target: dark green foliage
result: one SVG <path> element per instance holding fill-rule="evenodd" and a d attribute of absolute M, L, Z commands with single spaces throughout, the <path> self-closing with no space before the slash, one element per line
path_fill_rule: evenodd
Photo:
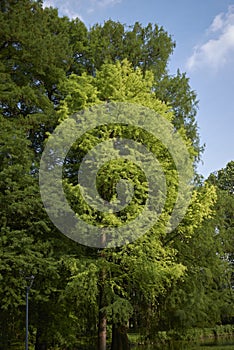
<path fill-rule="evenodd" d="M 233 161 L 230 161 L 225 168 L 211 174 L 208 179 L 207 183 L 214 185 L 216 190 L 216 194 L 214 198 L 213 214 L 210 218 L 205 220 L 203 224 L 190 239 L 182 240 L 175 239 L 173 246 L 178 250 L 178 258 L 186 268 L 186 273 L 183 280 L 175 285 L 165 298 L 160 299 L 160 306 L 163 316 L 160 324 L 163 330 L 178 329 L 181 333 L 185 332 L 187 328 L 196 327 L 202 328 L 208 326 L 212 327 L 216 324 L 227 323 L 233 322 L 234 309 L 233 276 L 234 276 L 233 265 L 234 214 L 233 179 L 234 181 Z"/>
<path fill-rule="evenodd" d="M 0 243 L 0 349 L 5 350 L 14 344 L 23 344 L 25 327 L 25 276 L 36 275 L 30 294 L 30 340 L 38 350 L 55 348 L 59 346 L 65 349 L 80 348 L 80 338 L 84 337 L 91 345 L 96 342 L 99 307 L 113 328 L 116 338 L 121 332 L 122 344 L 127 343 L 126 326 L 128 320 L 137 329 L 149 335 L 159 329 L 180 329 L 186 326 L 210 324 L 214 321 L 230 320 L 233 314 L 231 309 L 233 278 L 233 162 L 215 174 L 211 175 L 208 182 L 216 187 L 218 199 L 214 207 L 214 217 L 209 219 L 210 207 L 214 193 L 211 186 L 202 186 L 194 195 L 188 213 L 178 229 L 166 236 L 162 221 L 140 240 L 122 248 L 100 251 L 79 245 L 62 235 L 52 224 L 46 213 L 41 200 L 38 179 L 39 162 L 46 139 L 56 126 L 71 113 L 89 106 L 111 100 L 138 103 L 149 107 L 171 119 L 176 129 L 180 130 L 189 147 L 189 152 L 194 160 L 199 157 L 200 147 L 195 116 L 197 107 L 196 94 L 191 90 L 187 76 L 179 72 L 172 78 L 167 70 L 168 60 L 175 46 L 170 36 L 158 25 L 149 24 L 144 28 L 138 21 L 131 27 L 109 20 L 102 25 L 98 24 L 89 29 L 78 19 L 59 18 L 56 9 L 42 9 L 42 1 L 17 0 L 1 0 L 0 7 L 0 203 L 1 238 Z M 123 164 L 112 162 L 111 167 L 103 168 L 98 177 L 98 185 L 104 199 L 109 200 L 116 196 L 115 185 L 122 176 L 134 178 L 138 193 L 129 210 L 122 213 L 127 217 L 133 217 L 144 203 L 145 179 L 137 167 L 127 162 Z M 84 208 L 77 199 L 75 175 L 83 154 L 98 141 L 97 129 L 75 146 L 68 155 L 64 174 L 68 196 L 75 193 L 74 208 L 78 211 Z M 144 141 L 152 149 L 158 149 L 160 162 L 168 169 L 167 181 L 170 187 L 166 209 L 169 213 L 174 200 L 177 179 L 173 171 L 174 164 L 165 149 L 147 134 L 137 134 L 137 130 L 130 130 L 135 132 L 135 140 Z M 128 130 L 100 128 L 98 136 L 107 139 L 126 134 Z M 119 215 L 99 218 L 101 222 L 121 224 Z M 75 168 L 72 161 L 79 150 Z M 92 212 L 87 211 L 86 217 L 93 219 Z M 101 293 L 104 301 L 100 303 Z M 199 228 L 205 217 L 204 225 Z M 117 345 L 114 339 L 113 348 Z"/>
<path fill-rule="evenodd" d="M 182 127 L 184 127 L 186 131 L 187 135 L 192 142 L 196 151 L 196 157 L 199 159 L 203 150 L 203 146 L 200 145 L 197 122 L 196 121 L 196 116 L 198 103 L 195 91 L 191 90 L 189 83 L 189 79 L 184 72 L 182 73 L 178 70 L 175 76 L 164 75 L 162 79 L 156 82 L 155 87 L 155 91 L 156 95 L 160 100 L 164 101 L 173 108 L 174 116 L 173 124 L 178 131 Z"/>
<path fill-rule="evenodd" d="M 40 3 L 24 0 L 12 2 L 8 2 L 4 10 L 0 13 L 2 30 L 0 39 L 1 41 L 0 49 L 1 59 L 1 110 L 4 115 L 10 117 L 16 117 L 22 115 L 25 117 L 29 115 L 42 112 L 46 113 L 51 106 L 50 102 L 55 99 L 56 84 L 62 79 L 69 64 L 69 50 L 67 33 L 68 27 L 68 20 L 58 18 L 57 11 L 52 9 L 43 10 Z"/>
<path fill-rule="evenodd" d="M 89 38 L 90 55 L 92 59 L 90 67 L 88 71 L 92 69 L 100 69 L 103 63 L 114 63 L 118 60 L 121 61 L 126 58 L 130 62 L 131 62 L 134 68 L 142 68 L 143 74 L 148 70 L 153 70 L 156 80 L 160 79 L 166 71 L 167 64 L 169 57 L 173 50 L 174 44 L 170 36 L 161 28 L 156 25 L 149 24 L 144 28 L 138 21 L 131 27 L 126 27 L 118 22 L 110 20 L 105 22 L 103 26 L 97 24 L 90 29 Z"/>
<path fill-rule="evenodd" d="M 113 63 L 127 59 L 132 65 L 133 69 L 141 68 L 144 76 L 149 69 L 154 75 L 154 88 L 156 97 L 165 102 L 173 109 L 175 116 L 173 122 L 177 130 L 184 126 L 188 136 L 195 147 L 197 158 L 200 156 L 202 149 L 199 142 L 198 128 L 196 122 L 197 102 L 196 93 L 192 91 L 185 73 L 181 73 L 178 71 L 176 76 L 170 76 L 167 69 L 168 60 L 173 51 L 175 44 L 172 39 L 165 30 L 157 25 L 148 24 L 145 28 L 137 21 L 131 28 L 120 23 L 109 20 L 102 25 L 96 24 L 87 32 L 80 21 L 72 22 L 72 32 L 74 65 L 72 72 L 80 74 L 85 71 L 94 76 L 104 63 Z M 74 43 L 74 38 L 79 40 Z"/>
<path fill-rule="evenodd" d="M 215 208 L 215 212 L 216 214 L 213 222 L 213 226 L 217 235 L 219 238 L 222 249 L 220 255 L 222 259 L 228 263 L 228 268 L 226 272 L 227 281 L 226 284 L 230 289 L 230 303 L 234 304 L 233 303 L 234 269 L 234 202 L 234 161 L 230 161 L 226 166 L 226 167 L 214 173 L 209 176 L 208 181 L 212 183 L 217 187 L 217 191 L 218 199 Z M 233 308 L 229 308 L 229 304 L 226 308 L 226 318 L 230 320 L 234 313 Z"/>

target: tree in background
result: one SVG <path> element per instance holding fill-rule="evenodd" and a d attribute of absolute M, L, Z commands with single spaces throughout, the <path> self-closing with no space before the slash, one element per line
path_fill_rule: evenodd
<path fill-rule="evenodd" d="M 54 9 L 43 10 L 40 1 L 1 1 L 0 22 L 1 20 L 0 49 L 1 62 L 0 67 L 0 78 L 1 157 L 0 175 L 1 199 L 1 259 L 1 312 L 1 347 L 7 350 L 14 341 L 23 342 L 25 291 L 25 283 L 23 275 L 35 274 L 36 280 L 31 295 L 35 292 L 34 297 L 34 318 L 33 322 L 38 330 L 46 319 L 40 316 L 41 303 L 44 309 L 52 304 L 52 298 L 56 295 L 55 290 L 59 283 L 58 274 L 58 253 L 55 248 L 62 244 L 56 244 L 60 239 L 51 224 L 44 210 L 40 197 L 38 182 L 38 158 L 42 148 L 45 131 L 51 129 L 55 124 L 55 118 L 54 107 L 56 103 L 55 92 L 57 83 L 66 77 L 66 68 L 69 63 L 69 42 L 66 32 L 69 19 L 60 19 Z"/>
<path fill-rule="evenodd" d="M 173 52 L 175 45 L 170 35 L 161 27 L 150 23 L 144 28 L 138 21 L 132 26 L 126 26 L 118 22 L 107 20 L 103 25 L 97 24 L 90 28 L 89 32 L 85 32 L 83 26 L 79 21 L 73 22 L 72 27 L 73 58 L 74 58 L 73 72 L 80 75 L 84 70 L 94 76 L 104 63 L 113 63 L 127 59 L 132 65 L 133 69 L 141 68 L 143 75 L 148 71 L 153 72 L 154 78 L 153 90 L 158 99 L 167 103 L 172 109 L 174 113 L 174 118 L 173 123 L 178 131 L 182 126 L 191 140 L 197 153 L 198 160 L 203 149 L 200 145 L 198 130 L 196 120 L 197 104 L 196 93 L 191 88 L 189 84 L 189 79 L 186 74 L 179 71 L 172 77 L 168 71 L 168 64 L 170 56 Z"/>
<path fill-rule="evenodd" d="M 233 251 L 234 243 L 234 175 L 234 161 L 230 161 L 225 168 L 219 170 L 213 173 L 209 176 L 208 181 L 216 186 L 218 199 L 217 200 L 215 208 L 215 216 L 212 222 L 213 228 L 219 241 L 221 248 L 219 254 L 220 257 L 226 266 L 224 275 L 225 281 L 222 285 L 226 288 L 223 288 L 224 294 L 226 291 L 226 297 L 223 299 L 227 302 L 222 305 L 221 321 L 225 322 L 233 320 L 234 311 L 233 306 L 234 270 L 234 255 Z"/>
<path fill-rule="evenodd" d="M 181 336 L 185 333 L 187 329 L 194 327 L 213 327 L 217 324 L 233 323 L 233 302 L 234 298 L 233 289 L 233 217 L 234 210 L 233 185 L 234 176 L 233 167 L 233 161 L 230 161 L 225 168 L 211 174 L 205 183 L 214 186 L 215 191 L 212 195 L 213 199 L 213 213 L 205 220 L 201 226 L 195 230 L 195 234 L 189 239 L 176 239 L 173 245 L 178 251 L 177 259 L 187 268 L 183 279 L 171 289 L 166 297 L 161 299 L 162 317 L 160 326 L 160 330 L 169 330 L 174 329 Z M 198 193 L 205 190 L 198 188 Z"/>

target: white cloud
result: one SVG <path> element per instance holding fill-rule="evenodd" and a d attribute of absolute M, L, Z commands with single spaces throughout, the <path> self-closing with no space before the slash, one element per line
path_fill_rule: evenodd
<path fill-rule="evenodd" d="M 99 9 L 103 9 L 114 6 L 115 5 L 122 2 L 122 0 L 90 0 L 85 3 L 88 4 L 87 8 L 87 12 L 88 14 L 92 13 L 96 10 Z"/>
<path fill-rule="evenodd" d="M 82 12 L 91 13 L 98 9 L 102 9 L 106 8 L 111 7 L 119 3 L 123 0 L 78 0 L 80 1 L 74 0 L 44 0 L 43 7 L 48 7 L 52 6 L 53 7 L 58 8 L 60 14 L 64 16 L 68 16 L 70 18 L 74 18 L 78 17 L 83 21 L 81 16 L 80 13 Z"/>
<path fill-rule="evenodd" d="M 102 7 L 106 7 L 113 6 L 119 3 L 121 3 L 122 0 L 96 0 L 98 1 L 94 1 L 96 2 L 98 6 Z"/>
<path fill-rule="evenodd" d="M 81 8 L 80 3 L 74 0 L 75 1 L 67 0 L 44 0 L 43 3 L 43 7 L 51 7 L 58 8 L 59 15 L 64 16 L 66 16 L 73 19 L 75 18 L 79 18 L 83 21 L 82 17 L 80 14 Z"/>
<path fill-rule="evenodd" d="M 222 13 L 217 15 L 214 19 L 211 25 L 208 29 L 207 34 L 209 38 L 202 44 L 195 47 L 193 53 L 187 62 L 187 69 L 191 71 L 199 68 L 208 67 L 216 71 L 221 68 L 226 64 L 232 61 L 234 57 L 234 6 L 229 6 L 227 13 Z"/>
<path fill-rule="evenodd" d="M 224 14 L 222 13 L 218 15 L 214 18 L 214 19 L 210 27 L 210 30 L 213 32 L 215 32 L 221 29 L 222 29 L 223 25 L 224 25 L 224 21 L 223 20 Z"/>

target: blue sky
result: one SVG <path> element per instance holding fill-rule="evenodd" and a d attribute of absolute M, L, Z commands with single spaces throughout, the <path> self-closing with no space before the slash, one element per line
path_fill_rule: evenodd
<path fill-rule="evenodd" d="M 206 177 L 212 172 L 225 167 L 228 162 L 234 159 L 234 0 L 143 0 L 46 0 L 43 5 L 57 7 L 61 16 L 65 15 L 72 18 L 78 17 L 89 27 L 96 23 L 102 23 L 106 20 L 112 19 L 131 26 L 137 21 L 145 25 L 150 22 L 160 24 L 171 35 L 176 42 L 176 48 L 171 58 L 169 66 L 171 74 L 175 73 L 178 67 L 182 72 L 187 72 L 192 89 L 196 91 L 199 101 L 199 109 L 197 118 L 201 140 L 206 146 L 203 156 L 203 164 L 199 164 L 199 172 Z"/>

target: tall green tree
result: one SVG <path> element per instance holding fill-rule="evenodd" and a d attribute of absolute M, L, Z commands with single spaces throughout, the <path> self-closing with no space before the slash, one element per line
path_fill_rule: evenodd
<path fill-rule="evenodd" d="M 95 291 L 98 302 L 99 316 L 99 350 L 106 349 L 107 323 L 112 324 L 112 350 L 116 347 L 118 337 L 122 334 L 122 343 L 126 343 L 126 325 L 130 317 L 137 312 L 141 315 L 139 323 L 144 330 L 150 329 L 151 321 L 160 322 L 159 316 L 156 311 L 160 297 L 167 295 L 167 290 L 176 285 L 183 278 L 186 269 L 179 257 L 175 241 L 188 240 L 193 236 L 196 228 L 200 225 L 204 218 L 209 216 L 213 192 L 208 187 L 194 193 L 190 207 L 186 216 L 179 229 L 168 236 L 165 231 L 165 223 L 174 203 L 177 183 L 173 161 L 158 142 L 144 131 L 140 131 L 134 128 L 115 125 L 101 126 L 92 131 L 88 132 L 77 141 L 68 154 L 64 182 L 67 197 L 70 201 L 74 210 L 82 218 L 90 223 L 99 225 L 105 230 L 106 225 L 121 226 L 123 222 L 135 218 L 144 205 L 146 193 L 145 180 L 138 168 L 133 166 L 128 162 L 112 161 L 100 171 L 97 180 L 98 190 L 104 200 L 111 201 L 116 197 L 116 185 L 121 177 L 132 178 L 135 187 L 136 197 L 130 204 L 127 209 L 115 214 L 97 212 L 84 202 L 76 178 L 80 163 L 84 155 L 101 141 L 112 139 L 114 143 L 116 137 L 126 137 L 130 135 L 137 141 L 141 141 L 155 152 L 163 167 L 170 187 L 168 189 L 168 199 L 165 211 L 160 222 L 153 227 L 145 236 L 120 249 L 104 250 L 98 258 L 92 263 L 96 268 L 96 276 L 98 287 Z M 61 103 L 58 113 L 61 122 L 80 108 L 90 107 L 95 104 L 106 103 L 106 101 L 125 101 L 149 107 L 162 115 L 167 119 L 173 120 L 173 114 L 167 106 L 155 98 L 152 88 L 154 81 L 154 76 L 152 72 L 143 72 L 139 67 L 135 70 L 127 60 L 114 64 L 104 64 L 94 78 L 85 74 L 81 76 L 72 75 L 60 88 L 65 97 Z M 180 132 L 190 151 L 191 157 L 195 157 L 196 153 L 185 133 Z M 69 288 L 79 279 L 80 275 L 78 271 L 70 283 Z M 127 113 L 133 113 L 134 105 L 132 104 Z M 79 298 L 78 292 L 75 298 Z M 66 128 L 66 138 L 68 132 Z"/>
<path fill-rule="evenodd" d="M 170 77 L 166 67 L 175 45 L 170 36 L 159 26 L 150 24 L 145 27 L 138 23 L 131 27 L 126 27 L 118 22 L 108 21 L 102 25 L 95 25 L 89 31 L 81 21 L 58 17 L 57 9 L 42 7 L 42 1 L 17 0 L 2 0 L 0 4 L 0 20 L 2 25 L 0 31 L 0 104 L 1 142 L 0 163 L 1 211 L 0 274 L 1 282 L 0 295 L 1 343 L 4 350 L 9 348 L 13 342 L 23 343 L 25 296 L 24 274 L 34 274 L 36 278 L 30 294 L 31 320 L 30 336 L 37 350 L 46 349 L 53 346 L 78 347 L 77 336 L 88 335 L 90 328 L 95 336 L 98 319 L 113 325 L 113 350 L 120 334 L 124 334 L 121 341 L 126 343 L 126 323 L 130 318 L 146 332 L 153 320 L 158 324 L 161 319 L 158 313 L 159 301 L 173 285 L 180 283 L 185 275 L 185 260 L 177 258 L 179 250 L 179 240 L 185 240 L 193 234 L 195 228 L 209 212 L 210 192 L 202 197 L 195 193 L 188 214 L 175 235 L 166 236 L 164 224 L 176 198 L 177 179 L 174 173 L 174 165 L 168 153 L 158 141 L 134 129 L 120 128 L 101 128 L 90 133 L 72 148 L 66 160 L 64 186 L 74 209 L 86 220 L 96 221 L 95 213 L 82 200 L 75 179 L 79 163 L 89 148 L 99 142 L 98 138 L 115 140 L 118 136 L 129 136 L 130 130 L 137 141 L 143 141 L 156 152 L 167 173 L 167 180 L 170 185 L 169 196 L 162 221 L 138 241 L 120 249 L 98 252 L 70 241 L 53 226 L 46 213 L 41 202 L 38 181 L 39 160 L 48 135 L 63 120 L 72 113 L 94 105 L 118 101 L 136 103 L 152 109 L 174 123 L 187 145 L 192 158 L 198 156 L 200 149 L 196 123 L 196 94 L 191 90 L 188 79 L 185 74 L 178 73 L 176 77 Z M 112 162 L 99 175 L 99 189 L 105 200 L 116 200 L 116 184 L 122 177 L 134 179 L 138 195 L 128 208 L 120 215 L 100 215 L 97 220 L 100 225 L 121 225 L 127 219 L 132 219 L 140 212 L 147 194 L 144 175 L 130 163 Z M 177 245 L 173 245 L 177 237 Z"/>
<path fill-rule="evenodd" d="M 167 103 L 172 108 L 174 115 L 173 123 L 177 130 L 184 127 L 196 150 L 198 160 L 202 152 L 203 148 L 200 144 L 198 128 L 196 121 L 197 105 L 198 102 L 195 91 L 191 90 L 189 79 L 185 73 L 178 72 L 172 76 L 168 70 L 168 63 L 175 47 L 175 43 L 167 32 L 161 27 L 150 23 L 144 27 L 138 21 L 132 26 L 126 26 L 118 22 L 111 20 L 107 20 L 103 25 L 97 24 L 90 28 L 85 38 L 84 29 L 79 21 L 72 25 L 72 38 L 78 38 L 77 44 L 73 46 L 74 54 L 74 73 L 79 74 L 83 72 L 82 65 L 83 64 L 86 72 L 94 76 L 104 63 L 113 63 L 127 59 L 132 65 L 134 69 L 141 68 L 144 76 L 147 71 L 152 71 L 154 76 L 154 84 L 153 88 L 158 99 Z"/>
<path fill-rule="evenodd" d="M 37 175 L 38 165 L 38 155 L 42 149 L 42 143 L 46 131 L 55 125 L 54 107 L 56 103 L 56 87 L 59 81 L 65 79 L 70 57 L 69 41 L 67 31 L 69 19 L 59 19 L 56 9 L 47 9 L 43 10 L 41 1 L 29 1 L 25 0 L 17 1 L 1 1 L 0 8 L 0 19 L 1 23 L 0 38 L 0 55 L 1 59 L 0 72 L 0 84 L 1 162 L 0 170 L 1 204 L 1 284 L 1 346 L 7 350 L 14 341 L 23 341 L 25 293 L 25 283 L 23 275 L 36 275 L 34 286 L 37 291 L 32 290 L 31 295 L 35 295 L 34 304 L 35 317 L 33 321 L 36 331 L 43 322 L 39 314 L 40 304 L 48 305 L 49 295 L 53 294 L 57 284 L 57 259 L 53 252 L 57 244 L 55 233 L 46 214 L 41 201 Z"/>

